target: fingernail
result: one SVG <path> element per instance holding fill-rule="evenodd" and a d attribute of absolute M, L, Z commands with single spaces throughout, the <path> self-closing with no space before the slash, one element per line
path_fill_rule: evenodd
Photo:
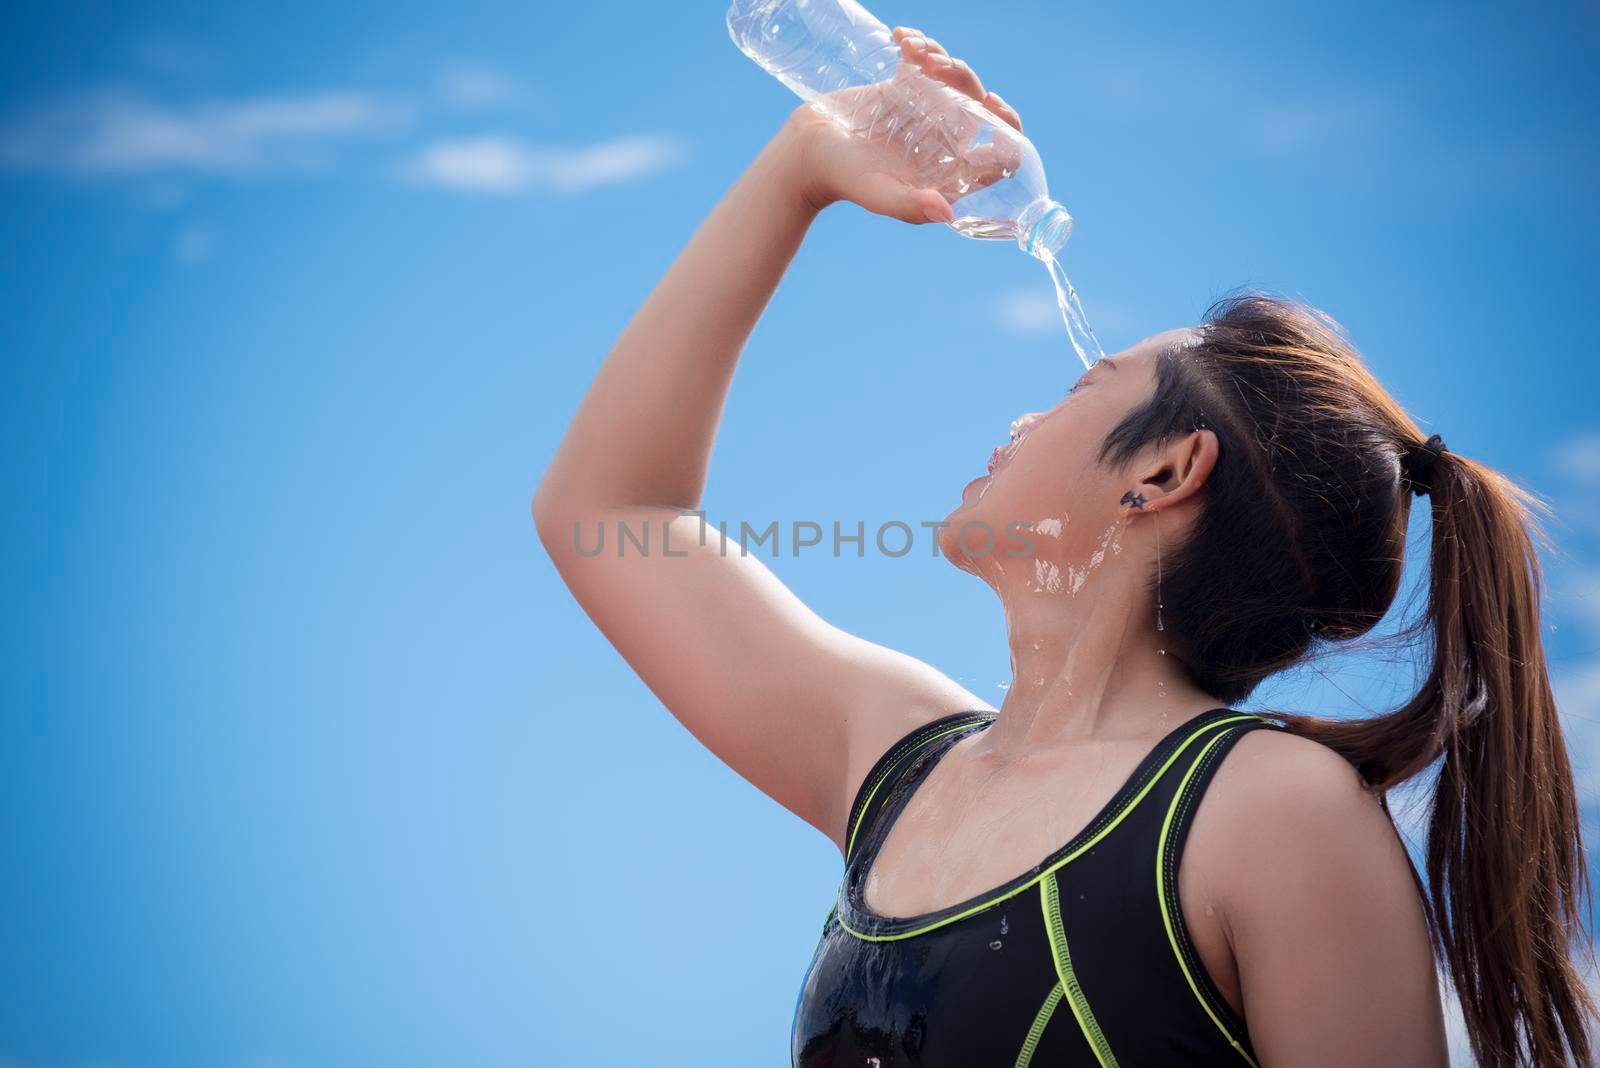
<path fill-rule="evenodd" d="M 929 62 L 936 66 L 948 66 L 953 63 L 950 57 L 941 53 L 936 53 L 929 56 Z"/>
<path fill-rule="evenodd" d="M 944 212 L 930 205 L 924 205 L 924 214 L 927 219 L 932 222 L 944 222 L 948 221 Z"/>
<path fill-rule="evenodd" d="M 927 45 L 926 39 L 919 36 L 908 36 L 903 39 L 903 42 L 906 46 L 915 51 L 921 51 L 925 49 Z"/>

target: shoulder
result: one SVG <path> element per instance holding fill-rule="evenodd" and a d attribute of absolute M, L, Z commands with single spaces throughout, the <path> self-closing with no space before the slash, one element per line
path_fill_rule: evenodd
<path fill-rule="evenodd" d="M 1259 729 L 1245 732 L 1234 744 L 1230 756 L 1219 768 L 1211 790 L 1232 804 L 1254 806 L 1258 820 L 1298 820 L 1324 813 L 1337 817 L 1377 807 L 1378 796 L 1365 785 L 1353 765 L 1327 746 L 1283 729 Z"/>
<path fill-rule="evenodd" d="M 1252 730 L 1237 739 L 1196 810 L 1184 864 L 1201 900 L 1215 904 L 1236 966 L 1252 1037 L 1262 1061 L 1292 1061 L 1320 1050 L 1347 1049 L 1354 1063 L 1442 1063 L 1443 1027 L 1430 938 L 1418 876 L 1395 824 L 1352 766 L 1328 747 L 1282 730 Z M 1391 1059 L 1385 1051 L 1408 1050 Z"/>
<path fill-rule="evenodd" d="M 1206 896 L 1220 905 L 1239 950 L 1255 937 L 1291 942 L 1307 935 L 1306 924 L 1314 922 L 1324 935 L 1362 943 L 1372 937 L 1402 938 L 1422 963 L 1428 960 L 1419 884 L 1407 850 L 1378 793 L 1368 788 L 1350 763 L 1325 745 L 1281 730 L 1253 730 L 1241 736 L 1219 768 L 1194 817 L 1186 859 L 1206 886 Z"/>
<path fill-rule="evenodd" d="M 1442 1063 L 1443 1028 L 1429 931 L 1418 878 L 1402 839 L 1379 800 L 1345 759 L 1321 744 L 1280 730 L 1253 730 L 1238 738 L 1197 809 L 1183 865 L 1198 900 L 1214 903 L 1237 971 L 1252 1038 L 1263 1061 L 1292 1061 L 1320 1050 L 1347 1048 L 1354 1063 Z M 1407 1056 L 1388 1058 L 1384 1050 L 1409 1050 Z"/>
<path fill-rule="evenodd" d="M 1394 853 L 1394 829 L 1377 793 L 1367 787 L 1351 763 L 1324 745 L 1278 728 L 1245 731 L 1219 766 L 1194 819 L 1193 836 L 1207 853 L 1221 852 L 1238 869 L 1252 870 L 1251 886 L 1261 885 L 1261 861 L 1320 858 L 1349 860 L 1363 858 L 1377 864 Z M 1271 869 L 1282 870 L 1282 863 L 1273 863 Z"/>

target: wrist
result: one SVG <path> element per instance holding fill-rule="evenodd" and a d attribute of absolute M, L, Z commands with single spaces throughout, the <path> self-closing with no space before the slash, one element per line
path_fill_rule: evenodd
<path fill-rule="evenodd" d="M 760 174 L 760 181 L 793 210 L 809 219 L 813 218 L 836 199 L 822 194 L 809 177 L 810 153 L 808 129 L 795 120 L 801 110 L 810 111 L 803 105 L 780 128 L 764 147 L 751 169 Z"/>

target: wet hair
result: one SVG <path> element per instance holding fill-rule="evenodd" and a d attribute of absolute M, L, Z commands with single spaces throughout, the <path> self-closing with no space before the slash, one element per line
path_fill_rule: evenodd
<path fill-rule="evenodd" d="M 1593 1062 L 1587 1023 L 1595 1010 L 1573 955 L 1593 956 L 1579 908 L 1590 900 L 1576 790 L 1540 639 L 1541 570 L 1533 539 L 1549 545 L 1535 515 L 1549 516 L 1549 505 L 1477 461 L 1447 450 L 1431 469 L 1432 545 L 1427 608 L 1395 638 L 1431 648 L 1431 667 L 1415 697 L 1386 714 L 1352 719 L 1269 713 L 1345 757 L 1377 794 L 1436 768 L 1426 852 L 1427 886 L 1417 880 L 1435 949 L 1458 995 L 1474 1053 L 1481 1066 Z M 1367 635 L 1385 615 L 1399 592 L 1412 495 L 1402 460 L 1426 437 L 1373 377 L 1337 323 L 1314 309 L 1275 297 L 1244 293 L 1214 304 L 1190 341 L 1159 354 L 1154 395 L 1115 426 L 1101 448 L 1101 462 L 1121 469 L 1144 449 L 1209 427 L 1220 449 L 1189 533 L 1165 555 L 1160 590 L 1168 644 L 1204 690 L 1226 705 L 1242 702 L 1264 679 L 1336 644 Z"/>

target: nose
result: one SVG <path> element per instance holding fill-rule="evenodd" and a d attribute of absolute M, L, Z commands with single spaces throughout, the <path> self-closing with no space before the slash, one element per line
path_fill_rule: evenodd
<path fill-rule="evenodd" d="M 1013 439 L 1021 435 L 1036 421 L 1041 417 L 1041 413 L 1035 412 L 1025 413 L 1011 424 L 1010 432 Z"/>

